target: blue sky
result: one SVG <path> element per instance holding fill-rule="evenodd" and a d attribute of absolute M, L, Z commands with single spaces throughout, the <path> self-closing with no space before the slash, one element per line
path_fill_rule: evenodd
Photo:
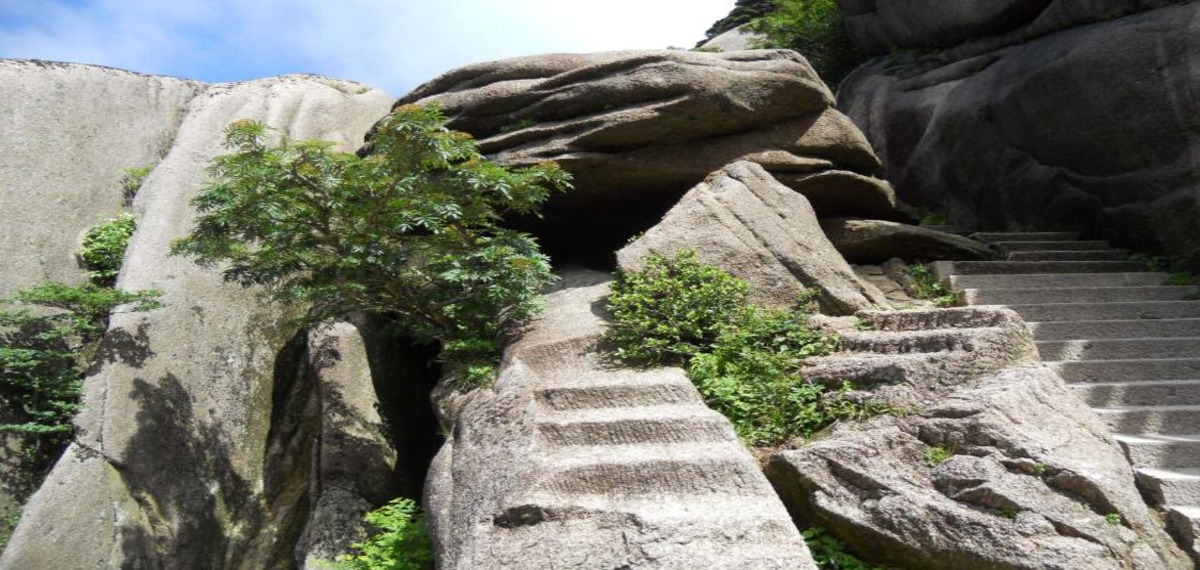
<path fill-rule="evenodd" d="M 731 11 L 735 0 L 129 0 L 0 0 L 0 58 L 31 58 L 99 64 L 146 73 L 169 75 L 213 82 L 243 80 L 288 73 L 311 72 L 364 82 L 398 96 L 446 71 L 468 63 L 540 53 L 691 47 L 711 24 Z"/>

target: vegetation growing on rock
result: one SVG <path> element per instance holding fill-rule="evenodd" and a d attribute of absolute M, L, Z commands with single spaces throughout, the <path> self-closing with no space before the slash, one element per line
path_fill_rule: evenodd
<path fill-rule="evenodd" d="M 851 70 L 864 61 L 865 57 L 857 51 L 847 35 L 843 26 L 840 11 L 835 0 L 776 0 L 777 9 L 754 20 L 747 25 L 747 29 L 764 37 L 756 47 L 792 49 L 804 55 L 828 85 L 835 87 Z"/>
<path fill-rule="evenodd" d="M 364 542 L 353 544 L 354 553 L 341 556 L 336 567 L 342 570 L 431 570 L 434 566 L 434 552 L 424 516 L 417 504 L 412 499 L 400 498 L 364 515 L 366 522 L 380 530 Z"/>
<path fill-rule="evenodd" d="M 790 310 L 761 307 L 746 302 L 747 284 L 718 268 L 700 263 L 693 251 L 682 251 L 669 258 L 654 253 L 646 257 L 644 270 L 618 273 L 607 304 L 614 317 L 609 336 L 619 359 L 634 363 L 682 364 L 709 406 L 728 417 L 741 439 L 752 445 L 777 445 L 796 437 L 809 437 L 841 418 L 860 418 L 895 410 L 872 403 L 857 403 L 838 397 L 853 386 L 830 392 L 824 385 L 803 380 L 799 370 L 805 358 L 829 353 L 836 348 L 837 338 L 810 329 L 807 322 L 810 300 L 801 299 L 797 308 Z"/>
<path fill-rule="evenodd" d="M 129 311 L 142 311 L 160 306 L 156 299 L 160 294 L 155 291 L 126 292 L 90 284 L 75 286 L 58 283 L 44 283 L 0 301 L 15 308 L 0 310 L 0 388 L 26 421 L 0 425 L 0 431 L 27 434 L 23 452 L 31 465 L 43 465 L 56 454 L 72 433 L 71 420 L 80 407 L 79 400 L 83 380 L 113 311 L 124 304 Z"/>
<path fill-rule="evenodd" d="M 405 333 L 423 341 L 438 341 L 451 372 L 474 383 L 487 378 L 505 332 L 537 311 L 539 290 L 552 278 L 548 259 L 530 236 L 500 226 L 504 214 L 535 214 L 552 191 L 569 188 L 569 175 L 551 163 L 509 170 L 484 159 L 469 134 L 446 129 L 439 109 L 406 104 L 376 125 L 368 156 L 334 151 L 332 142 L 283 140 L 271 145 L 269 128 L 259 122 L 239 121 L 226 128 L 226 144 L 236 152 L 214 159 L 211 169 L 213 182 L 192 202 L 200 213 L 191 235 L 172 244 L 172 253 L 190 256 L 205 265 L 224 264 L 224 280 L 245 285 L 263 285 L 279 300 L 304 302 L 310 306 L 309 319 L 314 321 L 362 311 L 388 316 Z"/>
<path fill-rule="evenodd" d="M 123 213 L 115 217 L 92 226 L 85 234 L 79 254 L 87 270 L 87 275 L 96 285 L 110 287 L 115 284 L 129 240 L 136 228 L 136 218 L 130 213 Z"/>

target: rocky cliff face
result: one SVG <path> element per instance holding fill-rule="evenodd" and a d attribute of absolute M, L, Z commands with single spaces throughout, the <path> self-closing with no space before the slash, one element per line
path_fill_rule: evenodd
<path fill-rule="evenodd" d="M 1009 313 L 981 310 L 857 313 L 872 331 L 854 329 L 854 316 L 826 320 L 843 335 L 843 352 L 811 362 L 805 374 L 834 388 L 851 379 L 910 413 L 839 425 L 821 442 L 774 455 L 766 477 L 721 416 L 708 409 L 680 369 L 621 369 L 604 358 L 606 275 L 573 269 L 547 299 L 548 311 L 509 346 L 498 380 L 469 394 L 434 391 L 452 436 L 428 472 L 426 501 L 441 568 L 811 568 L 813 561 L 796 528 L 822 524 L 878 561 L 939 568 L 921 552 L 987 568 L 1181 567 L 1181 558 L 1135 493 L 1129 471 L 1104 431 L 1051 373 L 1032 364 L 1023 324 Z M 121 168 L 156 164 L 133 205 L 139 221 L 118 285 L 164 290 L 165 309 L 115 316 L 88 381 L 76 439 L 29 504 L 0 568 L 310 568 L 362 536 L 361 512 L 425 482 L 420 450 L 438 442 L 416 410 L 390 411 L 387 402 L 425 402 L 431 390 L 427 353 L 395 345 L 366 317 L 304 332 L 289 321 L 303 308 L 275 305 L 221 281 L 218 273 L 166 255 L 171 240 L 185 234 L 194 216 L 188 201 L 206 181 L 205 165 L 221 150 L 222 128 L 237 118 L 260 119 L 291 138 L 323 138 L 352 150 L 391 103 L 384 94 L 353 83 L 312 76 L 291 76 L 234 84 L 207 85 L 77 65 L 2 62 L 11 84 L 40 86 L 62 97 L 0 102 L 13 127 L 2 142 L 24 158 L 0 171 L 3 216 L 26 221 L 0 244 L 21 263 L 2 275 L 10 290 L 47 278 L 80 279 L 69 252 L 93 215 L 118 209 Z M 477 134 L 485 151 L 509 166 L 556 159 L 576 176 L 576 190 L 553 203 L 544 222 L 522 221 L 565 259 L 609 257 L 636 231 L 653 228 L 623 251 L 621 265 L 633 268 L 645 252 L 691 247 L 755 281 L 756 294 L 783 304 L 796 292 L 815 287 L 829 312 L 846 313 L 887 301 L 855 275 L 834 248 L 865 247 L 859 218 L 905 218 L 865 137 L 832 105 L 832 96 L 800 56 L 784 51 L 720 53 L 639 52 L 544 56 L 469 66 L 438 78 L 400 101 L 441 104 L 456 127 Z M 901 235 L 931 251 L 987 256 L 972 246 L 888 226 L 874 234 Z M 939 466 L 924 465 L 923 450 L 940 444 L 956 453 Z M 85 216 L 56 216 L 55 201 L 89 203 Z M 47 155 L 92 134 L 97 141 L 53 159 Z M 1115 512 L 1124 518 L 1120 528 L 1104 519 Z M 841 237 L 829 241 L 821 221 Z M 106 173 L 89 187 L 91 170 Z"/>
<path fill-rule="evenodd" d="M 101 351 L 101 361 L 87 382 L 77 437 L 28 506 L 0 568 L 251 568 L 290 567 L 307 553 L 290 550 L 301 532 L 320 542 L 308 519 L 322 521 L 322 493 L 349 487 L 352 493 L 388 495 L 392 481 L 319 485 L 329 466 L 313 466 L 313 458 L 340 446 L 328 431 L 363 440 L 364 471 L 393 470 L 395 453 L 381 434 L 372 394 L 363 393 L 365 351 L 357 331 L 343 327 L 308 338 L 287 323 L 296 310 L 261 302 L 251 291 L 224 284 L 217 273 L 167 255 L 169 242 L 188 231 L 192 214 L 188 201 L 205 182 L 207 161 L 221 152 L 222 128 L 240 117 L 264 121 L 288 137 L 330 139 L 351 150 L 390 103 L 386 94 L 352 83 L 313 76 L 292 76 L 233 84 L 207 85 L 77 65 L 5 62 L 6 84 L 56 95 L 50 98 L 4 99 L 8 120 L 4 140 L 24 162 L 4 170 L 3 203 L 30 205 L 3 210 L 28 221 L 15 226 L 5 221 L 4 249 L 19 259 L 15 275 L 6 265 L 6 289 L 44 278 L 79 279 L 70 257 L 81 227 L 120 204 L 119 178 L 123 167 L 157 163 L 133 204 L 140 224 L 127 254 L 118 286 L 128 289 L 160 289 L 167 307 L 148 313 L 115 315 Z M 328 346 L 340 347 L 341 359 L 330 360 Z M 328 425 L 333 408 L 338 424 Z"/>
<path fill-rule="evenodd" d="M 898 51 L 872 61 L 847 78 L 839 93 L 839 106 L 866 132 L 903 199 L 950 214 L 957 223 L 982 229 L 1070 229 L 1140 250 L 1160 252 L 1193 269 L 1200 267 L 1200 244 L 1193 226 L 1200 213 L 1197 118 L 1196 28 L 1200 8 L 1194 3 L 1119 1 L 1030 1 L 930 3 L 920 2 L 842 2 L 848 28 L 859 47 L 872 52 L 915 47 L 925 51 Z"/>

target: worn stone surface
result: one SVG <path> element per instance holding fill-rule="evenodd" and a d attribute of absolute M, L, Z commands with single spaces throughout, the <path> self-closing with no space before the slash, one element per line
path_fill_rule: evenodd
<path fill-rule="evenodd" d="M 836 250 L 850 262 L 859 263 L 880 263 L 892 258 L 901 257 L 916 260 L 986 260 L 994 257 L 992 250 L 982 243 L 964 237 L 911 225 L 885 221 L 850 218 L 827 218 L 820 220 L 821 228 Z"/>
<path fill-rule="evenodd" d="M 1032 361 L 1032 344 L 1019 317 L 1008 310 L 974 307 L 926 311 L 859 313 L 874 330 L 855 332 L 839 321 L 826 321 L 827 326 L 841 325 L 845 352 L 811 360 L 804 377 L 829 382 L 853 381 L 861 387 L 873 387 L 871 398 L 903 407 L 908 414 L 840 424 L 805 447 L 773 454 L 765 470 L 800 526 L 824 526 L 862 557 L 878 564 L 934 569 L 984 568 L 1005 569 L 1192 568 L 1190 561 L 1167 536 L 1136 490 L 1131 469 L 1104 426 L 1052 370 Z"/>
<path fill-rule="evenodd" d="M 442 450 L 430 473 L 425 499 L 442 569 L 613 568 L 681 569 L 700 568 L 815 569 L 806 547 L 751 455 L 741 446 L 726 419 L 707 408 L 681 370 L 674 368 L 636 370 L 616 367 L 604 361 L 599 343 L 605 327 L 600 307 L 608 290 L 608 275 L 576 272 L 565 281 L 574 285 L 548 295 L 546 311 L 507 352 L 498 380 L 469 394 L 454 416 L 453 438 Z"/>
<path fill-rule="evenodd" d="M 1200 213 L 1200 172 L 1196 168 L 1200 137 L 1200 99 L 1189 95 L 1196 92 L 1200 4 L 1186 3 L 1089 25 L 1070 28 L 1017 43 L 979 41 L 920 57 L 899 53 L 874 60 L 851 75 L 841 86 L 839 106 L 864 130 L 887 167 L 888 175 L 903 200 L 944 212 L 962 226 L 996 230 L 1075 230 L 1129 249 L 1161 253 L 1192 269 L 1200 267 L 1200 239 L 1194 229 Z"/>
<path fill-rule="evenodd" d="M 554 160 L 575 176 L 575 190 L 551 199 L 544 222 L 528 224 L 540 234 L 553 255 L 583 249 L 614 251 L 630 236 L 647 228 L 681 196 L 715 170 L 737 160 L 754 161 L 809 198 L 820 214 L 902 219 L 890 187 L 878 178 L 879 164 L 867 142 L 846 117 L 832 108 L 832 95 L 803 57 L 791 51 L 776 50 L 706 53 L 669 50 L 545 55 L 477 64 L 454 70 L 416 89 L 398 103 L 441 104 L 450 120 L 450 126 L 478 137 L 482 151 L 505 165 L 529 165 Z M 577 231 L 585 223 L 589 232 Z"/>
<path fill-rule="evenodd" d="M 122 175 L 125 168 L 155 165 L 169 151 L 189 102 L 205 89 L 203 84 L 174 78 L 150 76 L 97 66 L 0 58 L 0 84 L 5 86 L 0 95 L 0 250 L 5 251 L 5 261 L 0 268 L 0 298 L 45 281 L 78 282 L 85 278 L 74 254 L 86 230 L 95 223 L 123 211 Z"/>
<path fill-rule="evenodd" d="M 1173 0 L 962 0 L 951 2 L 932 0 L 838 0 L 847 32 L 858 49 L 869 54 L 882 54 L 901 49 L 947 47 L 968 41 L 997 35 L 993 40 L 1011 44 L 1037 37 L 1062 29 L 1094 23 L 1177 3 Z"/>
<path fill-rule="evenodd" d="M 308 508 L 286 500 L 287 493 L 303 494 L 291 477 L 294 469 L 308 470 L 289 449 L 302 454 L 305 448 L 277 429 L 290 405 L 275 398 L 288 393 L 304 351 L 287 322 L 294 312 L 256 298 L 254 291 L 222 283 L 219 273 L 167 255 L 169 243 L 189 230 L 193 213 L 188 201 L 206 182 L 208 160 L 221 153 L 222 130 L 240 117 L 261 120 L 294 138 L 325 138 L 352 150 L 373 121 L 387 111 L 387 94 L 347 82 L 314 76 L 287 76 L 243 83 L 209 85 L 188 104 L 168 149 L 138 194 L 134 207 L 139 220 L 118 285 L 127 289 L 160 289 L 167 307 L 152 312 L 115 315 L 101 351 L 101 361 L 87 381 L 76 441 L 33 498 L 0 564 L 2 568 L 263 568 L 294 564 L 293 547 Z M 94 516 L 63 517 L 76 508 L 83 488 Z"/>
<path fill-rule="evenodd" d="M 805 288 L 817 289 L 822 310 L 834 314 L 846 314 L 878 304 L 886 306 L 886 300 L 878 290 L 861 282 L 825 237 L 807 200 L 777 181 L 759 165 L 749 162 L 738 162 L 715 172 L 685 195 L 658 224 L 618 252 L 618 265 L 625 270 L 640 270 L 646 256 L 654 252 L 669 256 L 682 249 L 694 249 L 702 262 L 720 267 L 751 284 L 753 298 L 759 302 L 791 308 Z"/>

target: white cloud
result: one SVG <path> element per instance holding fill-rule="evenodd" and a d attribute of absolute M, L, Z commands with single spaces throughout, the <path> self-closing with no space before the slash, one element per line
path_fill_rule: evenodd
<path fill-rule="evenodd" d="M 600 3 L 563 0 L 434 0 L 425 2 L 376 0 L 261 0 L 249 2 L 234 0 L 148 2 L 144 0 L 45 0 L 37 3 L 20 0 L 0 0 L 0 57 L 37 58 L 109 65 L 141 72 L 181 76 L 211 81 L 239 80 L 293 72 L 314 72 L 365 82 L 398 95 L 450 69 L 473 62 L 547 52 L 576 52 L 621 49 L 659 49 L 671 46 L 690 47 L 714 21 L 730 11 L 734 0 L 609 0 Z"/>

